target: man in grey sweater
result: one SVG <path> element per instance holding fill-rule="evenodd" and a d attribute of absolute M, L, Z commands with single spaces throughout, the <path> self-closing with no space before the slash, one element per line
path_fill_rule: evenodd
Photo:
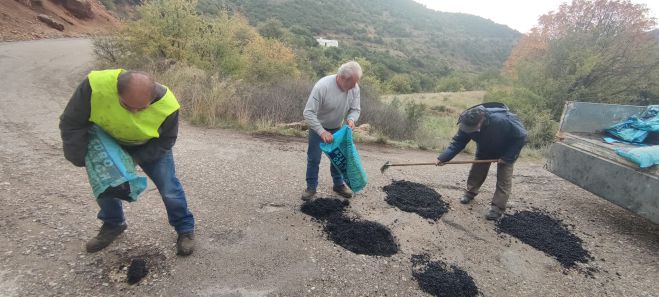
<path fill-rule="evenodd" d="M 320 142 L 331 143 L 333 139 L 332 133 L 341 128 L 345 121 L 352 130 L 360 114 L 360 91 L 358 82 L 362 76 L 361 66 L 356 61 L 350 61 L 340 66 L 337 74 L 321 78 L 314 86 L 309 97 L 303 113 L 305 120 L 309 127 L 306 180 L 307 187 L 302 196 L 302 200 L 310 200 L 315 195 L 318 184 L 318 175 L 321 156 Z M 352 198 L 352 191 L 345 185 L 342 175 L 332 164 L 330 168 L 333 184 L 333 191 L 346 198 Z"/>

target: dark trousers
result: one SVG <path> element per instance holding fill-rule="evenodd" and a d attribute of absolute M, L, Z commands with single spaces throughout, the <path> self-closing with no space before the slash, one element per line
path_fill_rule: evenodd
<path fill-rule="evenodd" d="M 514 164 L 497 164 L 497 176 L 496 189 L 492 199 L 492 204 L 501 210 L 505 210 L 507 202 L 511 194 L 512 186 L 512 180 Z M 473 164 L 471 168 L 467 182 L 467 188 L 466 195 L 469 195 L 474 198 L 478 193 L 487 176 L 491 163 L 480 163 L 478 164 Z"/>

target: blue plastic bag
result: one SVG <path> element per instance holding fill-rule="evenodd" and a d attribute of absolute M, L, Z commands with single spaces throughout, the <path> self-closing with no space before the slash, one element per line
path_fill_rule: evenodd
<path fill-rule="evenodd" d="M 659 132 L 659 105 L 649 105 L 644 112 L 637 116 L 631 116 L 624 121 L 616 124 L 606 129 L 606 132 L 622 140 L 633 143 L 642 143 L 648 136 L 650 132 Z"/>
<path fill-rule="evenodd" d="M 353 142 L 352 131 L 348 126 L 344 126 L 333 134 L 333 142 L 328 144 L 324 142 L 320 144 L 321 149 L 329 158 L 332 164 L 339 170 L 350 189 L 355 192 L 361 191 L 368 184 L 368 179 L 365 171 L 363 167 L 357 150 Z"/>
<path fill-rule="evenodd" d="M 647 168 L 656 164 L 659 164 L 659 145 L 653 145 L 655 146 L 650 146 L 628 149 L 616 149 L 616 153 L 626 159 L 637 164 L 642 168 Z"/>
<path fill-rule="evenodd" d="M 94 125 L 90 130 L 90 134 L 88 148 L 85 158 L 85 163 L 89 181 L 96 199 L 99 199 L 102 193 L 127 185 L 126 193 L 126 197 L 115 197 L 132 202 L 136 201 L 139 195 L 146 189 L 147 183 L 147 178 L 143 176 L 138 176 L 135 171 L 135 164 L 130 155 L 124 151 L 116 141 L 99 127 Z"/>

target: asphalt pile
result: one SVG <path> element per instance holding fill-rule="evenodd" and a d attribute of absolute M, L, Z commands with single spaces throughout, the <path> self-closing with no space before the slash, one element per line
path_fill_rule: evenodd
<path fill-rule="evenodd" d="M 349 201 L 345 200 L 338 199 L 332 198 L 320 198 L 305 202 L 301 207 L 301 211 L 306 214 L 318 220 L 326 220 L 329 216 L 333 214 L 342 213 L 345 208 L 349 205 Z"/>
<path fill-rule="evenodd" d="M 357 254 L 361 254 L 383 256 L 390 256 L 396 254 L 399 248 L 390 230 L 385 226 L 376 222 L 366 221 L 347 217 L 343 215 L 330 216 L 325 226 L 324 230 L 328 233 L 328 237 L 337 244 Z"/>
<path fill-rule="evenodd" d="M 403 211 L 415 213 L 426 219 L 438 220 L 444 214 L 448 211 L 448 204 L 441 199 L 441 195 L 431 188 L 421 184 L 402 180 L 404 181 L 395 181 L 391 184 L 382 188 L 387 195 L 385 199 L 387 203 L 400 209 Z"/>
<path fill-rule="evenodd" d="M 421 255 L 413 255 L 411 259 L 412 263 L 413 275 L 417 281 L 421 289 L 427 293 L 436 296 L 448 296 L 463 297 L 477 296 L 479 291 L 472 277 L 465 271 L 454 265 L 449 265 L 441 261 L 431 261 L 429 255 L 425 254 Z"/>
<path fill-rule="evenodd" d="M 148 274 L 148 269 L 146 266 L 146 261 L 143 259 L 135 258 L 131 260 L 131 263 L 128 269 L 127 276 L 127 282 L 130 284 L 134 284 L 138 282 Z"/>
<path fill-rule="evenodd" d="M 565 267 L 574 267 L 578 262 L 586 263 L 592 258 L 587 250 L 584 249 L 582 240 L 573 234 L 558 220 L 545 213 L 538 210 L 531 211 L 521 211 L 514 214 L 505 216 L 497 222 L 497 232 L 508 234 L 544 253 L 553 257 Z"/>
<path fill-rule="evenodd" d="M 395 254 L 399 251 L 399 247 L 389 228 L 376 222 L 362 220 L 358 218 L 352 218 L 347 215 L 345 210 L 349 203 L 347 200 L 343 200 L 326 198 L 318 198 L 304 203 L 301 207 L 301 211 L 306 214 L 311 216 L 323 224 L 323 229 L 331 240 L 338 245 L 356 254 L 362 254 L 374 256 L 390 256 Z"/>

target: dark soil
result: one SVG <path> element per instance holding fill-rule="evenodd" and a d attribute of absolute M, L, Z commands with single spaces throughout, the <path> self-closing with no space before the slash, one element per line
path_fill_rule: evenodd
<path fill-rule="evenodd" d="M 349 201 L 345 200 L 338 199 L 332 198 L 318 198 L 308 201 L 304 202 L 301 207 L 301 211 L 306 214 L 316 219 L 320 220 L 324 220 L 328 218 L 331 214 L 336 213 L 340 213 L 349 205 Z"/>
<path fill-rule="evenodd" d="M 328 235 L 329 239 L 348 250 L 357 254 L 361 254 L 379 256 L 390 256 L 398 252 L 399 247 L 389 229 L 385 226 L 375 222 L 358 220 L 358 218 L 351 218 L 346 215 L 345 210 L 350 204 L 347 200 L 328 198 L 318 198 L 313 200 L 303 203 L 301 207 L 302 212 L 313 217 L 324 225 L 324 230 Z"/>
<path fill-rule="evenodd" d="M 143 259 L 136 258 L 131 260 L 131 263 L 128 269 L 127 276 L 127 280 L 129 284 L 134 284 L 140 281 L 144 277 L 148 274 L 148 269 L 146 266 L 146 261 Z"/>
<path fill-rule="evenodd" d="M 385 226 L 376 222 L 365 221 L 349 218 L 344 215 L 331 215 L 325 226 L 325 230 L 328 234 L 329 238 L 337 244 L 357 254 L 373 255 L 378 256 L 390 256 L 398 253 L 399 247 L 389 229 Z"/>
<path fill-rule="evenodd" d="M 413 266 L 413 274 L 422 290 L 434 296 L 445 296 L 449 297 L 458 296 L 477 296 L 479 291 L 472 277 L 465 271 L 454 265 L 448 265 L 440 261 L 430 261 L 429 256 L 425 254 L 423 255 L 413 255 L 411 259 Z"/>
<path fill-rule="evenodd" d="M 582 244 L 582 240 L 573 234 L 563 225 L 561 221 L 553 218 L 547 214 L 537 210 L 531 211 L 521 211 L 514 214 L 505 216 L 497 222 L 497 232 L 502 233 L 506 233 L 539 250 L 555 258 L 565 267 L 572 267 L 578 262 L 585 263 L 592 259 L 588 251 L 583 248 Z"/>
<path fill-rule="evenodd" d="M 391 205 L 397 207 L 403 211 L 416 213 L 422 217 L 428 219 L 438 220 L 444 214 L 448 211 L 448 204 L 441 200 L 441 195 L 431 188 L 421 184 L 407 181 L 394 181 L 393 183 L 382 188 L 387 194 L 385 201 Z"/>

